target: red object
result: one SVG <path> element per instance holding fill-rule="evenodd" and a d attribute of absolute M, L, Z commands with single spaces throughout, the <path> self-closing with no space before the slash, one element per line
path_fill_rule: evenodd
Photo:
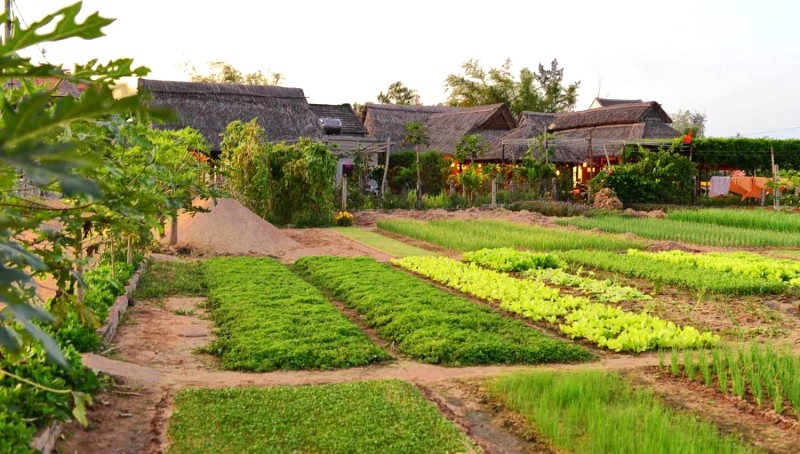
<path fill-rule="evenodd" d="M 692 131 L 689 131 L 682 140 L 683 143 L 686 144 L 691 144 L 692 140 L 692 135 L 693 137 Z"/>

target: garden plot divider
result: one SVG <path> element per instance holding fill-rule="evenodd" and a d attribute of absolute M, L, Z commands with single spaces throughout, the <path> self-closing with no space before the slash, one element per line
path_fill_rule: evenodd
<path fill-rule="evenodd" d="M 134 273 L 125 286 L 125 292 L 116 299 L 114 303 L 109 309 L 108 315 L 102 326 L 96 330 L 97 335 L 101 338 L 104 344 L 109 344 L 115 335 L 119 322 L 131 303 L 131 296 L 136 289 L 143 273 L 147 270 L 148 258 L 144 257 Z M 65 424 L 58 420 L 54 420 L 45 427 L 39 430 L 31 442 L 30 447 L 45 454 L 49 454 L 54 452 L 56 444 L 61 436 Z"/>
<path fill-rule="evenodd" d="M 131 296 L 136 289 L 143 273 L 147 270 L 148 259 L 144 258 L 141 262 L 136 271 L 125 286 L 125 292 L 116 299 L 114 303 L 109 309 L 108 315 L 102 326 L 96 330 L 97 335 L 101 338 L 104 344 L 109 344 L 113 338 L 120 321 L 127 309 L 132 303 Z"/>

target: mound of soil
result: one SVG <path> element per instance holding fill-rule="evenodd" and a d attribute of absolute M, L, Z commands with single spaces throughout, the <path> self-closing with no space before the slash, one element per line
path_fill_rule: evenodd
<path fill-rule="evenodd" d="M 657 252 L 677 250 L 679 251 L 695 253 L 701 251 L 700 249 L 692 248 L 686 245 L 670 241 L 663 242 L 658 242 L 654 243 L 647 247 L 647 252 Z"/>
<path fill-rule="evenodd" d="M 299 247 L 298 243 L 284 235 L 279 229 L 258 216 L 234 199 L 218 199 L 216 205 L 212 200 L 196 201 L 195 204 L 211 211 L 204 213 L 182 213 L 178 219 L 178 243 L 176 248 L 190 250 L 197 255 L 243 255 L 278 256 L 289 250 Z M 168 241 L 170 228 L 168 223 L 164 240 Z"/>

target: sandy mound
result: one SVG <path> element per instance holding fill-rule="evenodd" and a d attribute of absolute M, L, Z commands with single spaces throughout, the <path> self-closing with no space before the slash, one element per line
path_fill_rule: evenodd
<path fill-rule="evenodd" d="M 284 235 L 279 229 L 261 218 L 233 199 L 218 199 L 215 206 L 211 200 L 196 201 L 195 205 L 211 210 L 207 213 L 198 213 L 193 215 L 188 213 L 181 214 L 178 219 L 178 247 L 188 248 L 198 255 L 266 255 L 277 256 L 291 249 L 299 247 L 298 243 Z M 170 228 L 168 222 L 164 241 L 168 241 Z"/>

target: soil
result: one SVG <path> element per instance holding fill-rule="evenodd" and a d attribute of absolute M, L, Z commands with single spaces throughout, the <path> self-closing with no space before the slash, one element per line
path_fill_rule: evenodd
<path fill-rule="evenodd" d="M 639 369 L 628 374 L 634 382 L 646 386 L 660 396 L 670 405 L 690 411 L 715 424 L 724 432 L 740 434 L 746 441 L 769 452 L 792 454 L 797 453 L 800 442 L 800 432 L 795 428 L 788 428 L 783 424 L 766 421 L 762 415 L 743 410 L 730 399 L 722 398 L 713 390 L 700 386 L 691 386 L 681 381 L 665 379 L 652 369 Z"/>
<path fill-rule="evenodd" d="M 465 210 L 447 211 L 442 209 L 426 210 L 412 210 L 362 211 L 353 212 L 356 225 L 364 227 L 374 227 L 378 221 L 393 219 L 436 220 L 445 219 L 463 220 L 482 219 L 488 219 L 505 220 L 529 224 L 552 225 L 551 219 L 538 213 L 525 210 L 517 211 L 510 211 L 503 208 L 490 209 L 476 208 L 470 208 Z"/>
<path fill-rule="evenodd" d="M 261 218 L 233 199 L 218 199 L 216 204 L 211 200 L 195 200 L 195 205 L 210 211 L 202 213 L 181 213 L 178 218 L 178 243 L 175 249 L 192 251 L 196 255 L 246 255 L 269 256 L 279 255 L 287 250 L 299 247 L 296 243 L 285 235 L 276 227 Z M 168 223 L 163 241 L 169 240 L 171 223 Z"/>
<path fill-rule="evenodd" d="M 339 234 L 329 229 L 319 228 L 309 228 L 307 229 L 285 229 L 280 231 L 298 245 L 294 248 L 283 252 L 277 256 L 283 263 L 292 263 L 302 257 L 309 256 L 333 255 L 347 257 L 357 257 L 361 256 L 372 257 L 378 261 L 385 262 L 389 260 L 391 256 L 381 251 L 377 250 Z"/>

